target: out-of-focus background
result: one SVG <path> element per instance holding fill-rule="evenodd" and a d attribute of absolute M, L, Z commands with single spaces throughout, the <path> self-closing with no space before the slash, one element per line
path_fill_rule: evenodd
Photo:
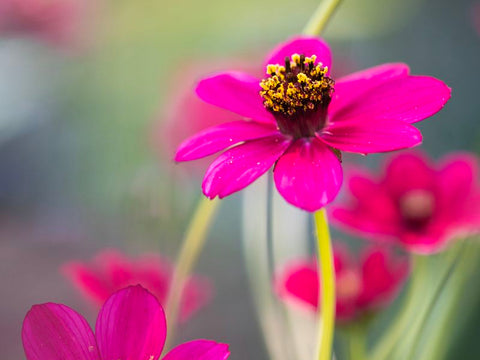
<path fill-rule="evenodd" d="M 0 324 L 1 359 L 24 359 L 20 335 L 22 319 L 32 304 L 50 301 L 66 303 L 94 321 L 95 312 L 59 272 L 59 266 L 70 259 L 87 259 L 104 247 L 117 248 L 129 253 L 159 252 L 173 259 L 195 205 L 201 194 L 200 183 L 205 163 L 196 166 L 172 163 L 173 146 L 195 125 L 188 99 L 180 106 L 181 99 L 201 74 L 224 68 L 247 68 L 259 74 L 263 55 L 275 44 L 300 31 L 317 5 L 317 1 L 255 0 L 232 1 L 80 0 L 64 13 L 61 23 L 51 27 L 46 25 L 62 12 L 13 14 L 0 6 L 0 72 Z M 478 98 L 480 79 L 480 1 L 414 0 L 344 0 L 342 8 L 333 19 L 325 36 L 334 50 L 334 72 L 341 74 L 386 62 L 407 62 L 414 73 L 431 75 L 440 78 L 453 88 L 453 97 L 442 112 L 419 125 L 424 135 L 424 150 L 436 158 L 453 150 L 480 151 L 480 103 Z M 242 257 L 240 194 L 222 201 L 222 207 L 196 271 L 212 278 L 216 289 L 213 302 L 180 328 L 180 340 L 210 338 L 231 343 L 232 359 L 267 359 L 249 293 Z M 480 357 L 479 337 L 480 305 L 459 333 L 455 347 L 451 351 L 451 359 L 476 359 Z M 354 161 L 375 164 L 382 156 L 358 157 Z"/>

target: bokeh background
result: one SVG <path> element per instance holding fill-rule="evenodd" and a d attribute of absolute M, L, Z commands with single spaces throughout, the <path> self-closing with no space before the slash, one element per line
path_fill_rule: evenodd
<path fill-rule="evenodd" d="M 317 1 L 255 0 L 234 1 L 158 0 L 83 0 L 75 36 L 67 40 L 44 39 L 34 28 L 0 32 L 0 287 L 0 350 L 2 359 L 24 359 L 20 335 L 22 319 L 32 304 L 50 301 L 65 303 L 94 320 L 95 312 L 78 294 L 59 272 L 59 266 L 69 259 L 87 259 L 104 247 L 114 247 L 133 254 L 151 251 L 174 257 L 200 192 L 202 168 L 172 164 L 172 127 L 188 128 L 192 120 L 176 112 L 179 98 L 202 73 L 233 66 L 257 69 L 264 54 L 275 44 L 300 31 L 317 5 Z M 473 0 L 450 1 L 446 0 L 344 0 L 343 6 L 333 19 L 325 36 L 334 49 L 334 72 L 345 73 L 385 62 L 407 62 L 414 73 L 431 75 L 440 78 L 453 88 L 453 96 L 443 111 L 419 125 L 424 135 L 423 149 L 435 158 L 454 150 L 480 151 L 480 2 Z M 231 344 L 232 359 L 267 359 L 250 297 L 242 257 L 241 234 L 241 195 L 224 199 L 197 271 L 212 278 L 216 287 L 214 301 L 180 329 L 180 340 L 211 338 Z M 469 310 L 466 323 L 451 335 L 459 338 L 451 351 L 451 359 L 479 359 L 480 301 L 478 297 L 471 299 L 474 311 Z M 381 155 L 353 160 L 373 165 L 382 159 Z M 472 287 L 478 287 L 479 275 Z"/>

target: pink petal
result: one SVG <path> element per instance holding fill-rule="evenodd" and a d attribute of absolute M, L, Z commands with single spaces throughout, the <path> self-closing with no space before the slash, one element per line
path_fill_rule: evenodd
<path fill-rule="evenodd" d="M 372 198 L 373 203 L 368 207 L 359 207 L 351 208 L 344 206 L 335 206 L 331 212 L 333 223 L 345 231 L 355 235 L 365 235 L 363 234 L 375 235 L 383 240 L 393 241 L 394 237 L 400 236 L 401 228 L 399 223 L 400 218 L 394 205 L 388 199 L 381 197 L 380 199 Z M 381 206 L 384 202 L 385 207 Z"/>
<path fill-rule="evenodd" d="M 385 168 L 385 178 L 384 182 L 387 189 L 394 199 L 398 199 L 399 197 L 412 190 L 416 190 L 421 189 L 429 191 L 435 188 L 435 172 L 428 162 L 429 160 L 418 152 L 407 152 L 396 155 L 390 159 Z M 409 177 L 405 175 L 409 173 Z"/>
<path fill-rule="evenodd" d="M 397 120 L 412 123 L 423 120 L 439 111 L 446 103 L 450 99 L 451 90 L 441 81 L 432 77 L 422 76 L 408 76 L 406 77 L 394 78 L 372 89 L 340 109 L 331 115 L 331 122 L 342 121 L 353 119 L 378 120 Z"/>
<path fill-rule="evenodd" d="M 190 278 L 183 290 L 181 302 L 180 317 L 180 321 L 186 321 L 195 313 L 210 302 L 213 296 L 214 291 L 214 287 L 210 279 L 198 276 Z"/>
<path fill-rule="evenodd" d="M 247 186 L 270 169 L 277 160 L 285 151 L 292 141 L 279 134 L 274 136 L 253 140 L 232 148 L 219 156 L 211 165 L 207 170 L 202 186 L 204 194 L 208 197 L 212 199 L 217 196 L 222 198 L 242 189 Z"/>
<path fill-rule="evenodd" d="M 364 251 L 362 258 L 362 266 L 363 288 L 358 300 L 358 306 L 366 309 L 379 306 L 384 306 L 388 302 L 392 300 L 399 290 L 401 286 L 407 278 L 409 267 L 406 257 L 399 258 L 395 258 L 392 252 L 385 248 L 373 246 Z"/>
<path fill-rule="evenodd" d="M 284 65 L 286 57 L 290 58 L 294 54 L 302 54 L 308 57 L 315 55 L 317 56 L 317 63 L 321 63 L 325 67 L 331 68 L 332 59 L 331 58 L 331 52 L 328 44 L 321 39 L 316 37 L 306 36 L 298 36 L 292 38 L 285 42 L 280 44 L 268 55 L 263 67 L 265 67 L 269 64 L 275 64 Z"/>
<path fill-rule="evenodd" d="M 100 360 L 94 335 L 86 320 L 79 314 L 65 305 L 50 303 L 45 304 L 34 305 L 27 314 L 23 323 L 22 334 L 22 340 L 27 360 Z"/>
<path fill-rule="evenodd" d="M 378 190 L 378 184 L 373 180 L 371 175 L 368 170 L 361 170 L 355 169 L 353 173 L 350 169 L 348 176 L 348 185 L 347 185 L 351 195 L 355 198 L 361 201 L 366 201 L 370 199 L 376 195 Z"/>
<path fill-rule="evenodd" d="M 63 265 L 61 271 L 82 294 L 100 307 L 111 294 L 112 290 L 111 285 L 105 282 L 105 276 L 100 274 L 90 265 L 77 261 L 70 261 Z"/>
<path fill-rule="evenodd" d="M 340 150 L 366 154 L 370 153 L 391 151 L 401 149 L 412 147 L 420 144 L 422 140 L 421 132 L 411 125 L 400 121 L 388 120 L 376 120 L 358 119 L 355 121 L 347 121 L 333 122 L 319 135 L 324 142 L 331 146 Z"/>
<path fill-rule="evenodd" d="M 219 343 L 207 340 L 195 340 L 180 345 L 171 350 L 162 360 L 224 360 L 229 357 L 230 353 L 228 344 Z"/>
<path fill-rule="evenodd" d="M 269 123 L 275 123 L 273 116 L 266 110 L 263 104 L 263 99 L 259 93 L 261 89 L 259 84 L 260 80 L 250 75 L 239 72 L 229 72 L 227 73 L 221 73 L 201 80 L 197 86 L 196 91 L 197 95 L 204 101 L 208 103 L 233 112 L 240 115 L 257 121 Z"/>
<path fill-rule="evenodd" d="M 164 311 L 155 297 L 141 286 L 137 285 L 123 289 L 113 294 L 103 306 L 98 316 L 96 326 L 96 337 L 102 360 L 116 360 L 120 359 L 137 360 L 144 360 L 157 359 L 160 355 L 164 345 L 166 334 L 166 321 Z"/>
<path fill-rule="evenodd" d="M 316 262 L 303 260 L 290 263 L 285 269 L 282 274 L 276 278 L 276 282 L 275 286 L 280 297 L 286 299 L 292 299 L 307 304 L 311 309 L 316 310 L 318 304 L 319 286 L 319 282 Z"/>
<path fill-rule="evenodd" d="M 468 200 L 469 195 L 474 191 L 477 185 L 478 177 L 478 161 L 475 156 L 466 153 L 452 155 L 445 159 L 444 160 L 438 175 L 438 179 L 440 191 L 440 200 L 443 206 L 451 208 L 451 213 L 458 213 L 461 206 L 465 204 Z"/>
<path fill-rule="evenodd" d="M 444 250 L 456 234 L 453 232 L 446 232 L 447 228 L 441 228 L 433 229 L 431 228 L 422 233 L 412 231 L 403 233 L 400 238 L 402 246 L 408 251 L 416 254 L 427 255 L 437 253 Z"/>
<path fill-rule="evenodd" d="M 205 130 L 184 141 L 179 147 L 175 157 L 175 161 L 184 161 L 193 160 L 210 155 L 234 145 L 240 142 L 267 136 L 278 132 L 273 124 L 263 124 L 251 121 L 236 121 L 219 125 Z"/>
<path fill-rule="evenodd" d="M 316 138 L 311 140 L 298 139 L 278 161 L 274 170 L 274 178 L 276 186 L 279 192 L 289 203 L 306 211 L 315 211 L 321 208 L 333 200 L 336 196 L 341 186 L 343 176 L 341 164 L 335 154 L 324 144 Z"/>
<path fill-rule="evenodd" d="M 357 100 L 362 96 L 380 85 L 393 79 L 406 77 L 409 72 L 409 68 L 406 64 L 398 63 L 392 63 L 390 64 L 384 64 L 354 73 L 336 80 L 334 95 L 331 103 L 329 106 L 329 112 L 332 116 L 336 111 Z"/>
<path fill-rule="evenodd" d="M 134 277 L 134 268 L 129 258 L 119 251 L 115 249 L 107 249 L 98 253 L 95 257 L 93 262 L 98 269 L 98 270 L 105 280 L 111 287 L 110 296 L 113 292 L 132 284 L 132 281 Z"/>

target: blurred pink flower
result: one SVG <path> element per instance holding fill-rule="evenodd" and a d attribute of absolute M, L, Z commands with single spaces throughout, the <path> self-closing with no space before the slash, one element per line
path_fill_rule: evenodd
<path fill-rule="evenodd" d="M 328 45 L 318 38 L 310 37 L 297 37 L 278 46 L 267 58 L 265 65 L 268 76 L 262 80 L 241 72 L 221 73 L 201 80 L 196 89 L 197 95 L 206 102 L 220 107 L 252 120 L 228 122 L 203 131 L 181 143 L 174 160 L 185 161 L 199 159 L 226 149 L 208 168 L 202 186 L 204 194 L 210 198 L 227 196 L 247 186 L 274 166 L 274 181 L 279 192 L 289 203 L 308 211 L 315 211 L 332 201 L 340 189 L 343 175 L 340 160 L 340 151 L 368 153 L 389 151 L 416 146 L 421 143 L 421 133 L 409 123 L 420 121 L 438 112 L 450 98 L 450 90 L 443 82 L 431 77 L 409 75 L 409 66 L 402 64 L 386 64 L 359 72 L 340 79 L 336 83 L 328 77 L 331 64 L 331 54 Z"/>
<path fill-rule="evenodd" d="M 129 258 L 115 250 L 106 250 L 99 252 L 90 262 L 71 261 L 63 265 L 62 270 L 66 277 L 70 279 L 73 285 L 88 299 L 100 307 L 112 293 L 127 286 L 139 284 L 151 291 L 162 304 L 166 303 L 174 268 L 168 260 L 152 254 L 145 254 L 136 258 Z M 185 321 L 211 300 L 213 287 L 210 281 L 203 277 L 195 276 L 190 278 L 183 292 L 180 317 L 180 321 Z"/>
<path fill-rule="evenodd" d="M 0 0 L 0 35 L 13 33 L 28 34 L 32 34 L 47 41 L 54 43 L 67 43 L 71 41 L 75 35 L 77 29 L 79 17 L 85 5 L 86 1 L 78 0 Z"/>
<path fill-rule="evenodd" d="M 398 243 L 411 252 L 428 254 L 442 249 L 455 237 L 480 231 L 480 191 L 477 174 L 477 158 L 468 154 L 460 154 L 449 156 L 437 165 L 433 164 L 426 156 L 416 153 L 403 153 L 391 158 L 387 163 L 380 176 L 375 176 L 366 171 L 351 176 L 349 180 L 350 200 L 343 204 L 335 206 L 332 212 L 333 218 L 338 225 L 357 234 L 362 234 L 371 238 Z"/>
<path fill-rule="evenodd" d="M 369 247 L 360 258 L 360 263 L 356 263 L 352 258 L 350 253 L 345 248 L 334 248 L 334 260 L 336 279 L 336 316 L 341 321 L 348 321 L 386 306 L 395 296 L 406 279 L 408 274 L 408 264 L 406 259 L 395 258 L 387 249 L 380 247 Z M 297 260 L 288 264 L 277 278 L 275 286 L 280 297 L 286 300 L 305 305 L 314 312 L 317 308 L 319 291 L 318 266 L 316 260 Z"/>
<path fill-rule="evenodd" d="M 163 351 L 167 330 L 166 318 L 162 307 L 154 296 L 141 286 L 132 286 L 114 293 L 103 305 L 98 315 L 94 333 L 85 319 L 74 310 L 62 304 L 50 303 L 34 305 L 27 314 L 23 323 L 22 334 L 22 340 L 27 360 L 103 360 L 122 359 L 135 360 L 158 359 Z M 177 346 L 166 355 L 162 360 L 189 360 L 193 359 L 216 360 L 223 360 L 229 357 L 228 345 L 206 340 L 195 340 Z"/>
<path fill-rule="evenodd" d="M 473 3 L 472 4 L 469 10 L 471 17 L 472 24 L 475 30 L 480 37 L 480 2 L 478 1 Z"/>
<path fill-rule="evenodd" d="M 241 116 L 207 103 L 198 98 L 193 90 L 197 79 L 203 74 L 216 72 L 228 65 L 240 71 L 254 71 L 248 62 L 234 58 L 222 60 L 218 59 L 200 62 L 196 61 L 193 66 L 189 64 L 182 64 L 181 71 L 173 76 L 171 89 L 169 93 L 164 109 L 155 122 L 152 131 L 152 145 L 161 157 L 167 157 L 168 161 L 173 159 L 177 148 L 185 139 L 207 128 L 227 122 L 242 120 Z M 208 158 L 201 161 L 192 163 L 188 170 L 195 172 L 204 171 L 212 159 Z"/>

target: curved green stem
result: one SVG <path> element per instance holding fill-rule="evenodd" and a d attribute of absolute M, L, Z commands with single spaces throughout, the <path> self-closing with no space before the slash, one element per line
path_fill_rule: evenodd
<path fill-rule="evenodd" d="M 340 4 L 341 0 L 323 0 L 318 7 L 312 16 L 303 30 L 303 34 L 308 35 L 319 35 L 323 31 L 339 4 Z"/>
<path fill-rule="evenodd" d="M 332 356 L 332 349 L 334 332 L 335 314 L 335 276 L 332 247 L 326 213 L 324 209 L 319 209 L 314 215 L 317 239 L 317 246 L 319 266 L 320 296 L 320 305 L 318 313 L 319 319 L 317 360 L 330 360 Z"/>
<path fill-rule="evenodd" d="M 428 279 L 427 276 L 427 272 L 423 265 L 418 260 L 418 258 L 414 258 L 413 269 L 414 276 L 409 287 L 406 301 L 401 311 L 387 331 L 387 333 L 382 337 L 373 351 L 371 357 L 372 360 L 385 360 L 389 358 L 405 331 L 410 321 L 415 314 L 417 306 L 415 301 L 419 299 L 415 295 L 422 292 L 422 289 Z"/>
<path fill-rule="evenodd" d="M 453 256 L 448 264 L 445 264 L 446 271 L 443 272 L 430 297 L 424 301 L 424 305 L 416 317 L 415 321 L 412 325 L 413 329 L 410 329 L 412 336 L 412 344 L 406 348 L 407 350 L 405 360 L 414 359 L 416 351 L 418 347 L 422 332 L 429 317 L 444 288 L 452 274 L 452 272 L 456 265 L 464 250 L 463 245 L 459 251 L 455 251 L 455 256 Z"/>
<path fill-rule="evenodd" d="M 192 218 L 184 238 L 182 246 L 177 259 L 176 266 L 166 306 L 168 326 L 169 328 L 165 349 L 167 349 L 174 336 L 184 285 L 196 263 L 205 243 L 208 232 L 213 220 L 220 201 L 215 199 L 211 200 L 203 196 L 198 205 Z"/>
<path fill-rule="evenodd" d="M 371 358 L 373 360 L 380 360 L 393 359 L 392 355 L 396 347 L 405 334 L 408 334 L 403 347 L 414 351 L 418 334 L 416 331 L 423 325 L 424 319 L 429 313 L 429 309 L 431 302 L 435 300 L 435 296 L 442 288 L 445 282 L 448 278 L 453 266 L 458 258 L 461 249 L 459 247 L 450 250 L 445 254 L 430 257 L 416 256 L 413 259 L 413 277 L 411 286 L 409 290 L 407 300 L 400 314 L 397 318 L 384 337 L 382 337 L 373 351 Z M 432 283 L 432 275 L 429 271 L 428 265 L 438 260 L 441 265 L 434 275 L 437 280 Z M 433 297 L 425 299 L 425 292 L 429 286 Z"/>
<path fill-rule="evenodd" d="M 452 326 L 458 325 L 459 317 L 461 322 L 463 314 L 458 314 L 458 309 L 465 305 L 466 288 L 478 269 L 478 262 L 480 254 L 480 245 L 475 241 L 471 241 L 465 240 L 464 248 L 458 258 L 450 276 L 443 289 L 442 293 L 435 302 L 431 309 L 428 318 L 428 324 L 424 327 L 422 332 L 429 335 L 428 337 L 418 340 L 422 345 L 416 354 L 418 358 L 427 360 L 439 360 L 444 358 L 449 347 L 453 341 L 452 332 Z"/>

